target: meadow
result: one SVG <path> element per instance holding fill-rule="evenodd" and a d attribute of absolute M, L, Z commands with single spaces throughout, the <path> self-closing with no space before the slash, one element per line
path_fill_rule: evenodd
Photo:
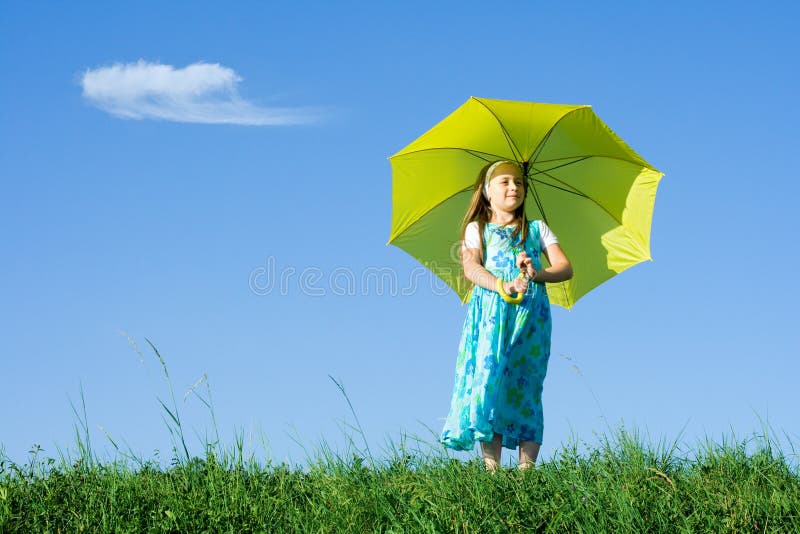
<path fill-rule="evenodd" d="M 430 439 L 404 434 L 377 456 L 372 453 L 345 390 L 337 383 L 357 422 L 345 452 L 334 451 L 324 440 L 302 468 L 245 454 L 243 435 L 227 450 L 216 440 L 205 444 L 203 457 L 190 455 L 165 361 L 151 343 L 169 384 L 172 406 L 159 399 L 173 443 L 171 467 L 165 468 L 122 449 L 108 436 L 119 456 L 103 462 L 91 448 L 84 404 L 75 427 L 75 450 L 54 458 L 39 458 L 39 447 L 31 448 L 29 461 L 20 466 L 0 452 L 0 532 L 656 532 L 800 532 L 800 475 L 795 448 L 790 442 L 791 454 L 781 450 L 770 426 L 746 439 L 704 440 L 687 452 L 677 442 L 652 444 L 642 439 L 639 431 L 620 426 L 600 438 L 599 445 L 583 452 L 573 436 L 547 460 L 539 459 L 535 468 L 522 471 L 508 465 L 491 474 L 479 456 L 464 462 Z M 216 420 L 210 396 L 198 396 L 208 406 L 216 429 Z M 353 435 L 362 437 L 363 447 L 357 445 Z"/>

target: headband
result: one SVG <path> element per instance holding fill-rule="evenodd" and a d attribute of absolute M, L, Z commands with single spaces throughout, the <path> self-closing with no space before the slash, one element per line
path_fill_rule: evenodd
<path fill-rule="evenodd" d="M 513 165 L 519 169 L 519 166 L 515 161 L 501 160 L 492 164 L 487 170 L 485 175 L 484 184 L 484 195 L 487 201 L 489 199 L 488 192 L 488 188 L 492 173 L 496 170 L 496 168 L 503 164 L 509 164 Z"/>

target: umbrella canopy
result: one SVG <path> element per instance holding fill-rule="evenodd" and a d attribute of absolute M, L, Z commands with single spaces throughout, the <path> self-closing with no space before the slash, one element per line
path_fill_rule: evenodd
<path fill-rule="evenodd" d="M 638 263 L 650 259 L 650 230 L 657 186 L 663 175 L 634 151 L 600 120 L 589 105 L 565 105 L 472 98 L 408 146 L 389 158 L 392 169 L 392 211 L 391 234 L 388 242 L 409 253 L 453 289 L 463 302 L 468 302 L 472 284 L 463 277 L 459 254 L 461 244 L 460 226 L 473 194 L 475 182 L 482 167 L 489 161 L 513 160 L 520 164 L 527 181 L 526 215 L 529 220 L 541 219 L 552 229 L 573 266 L 574 277 L 566 282 L 546 284 L 550 302 L 569 309 L 585 294 L 613 276 Z M 542 254 L 543 267 L 548 267 L 546 257 Z"/>

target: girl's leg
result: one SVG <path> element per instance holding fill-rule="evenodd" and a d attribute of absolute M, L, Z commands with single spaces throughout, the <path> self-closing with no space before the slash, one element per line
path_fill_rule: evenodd
<path fill-rule="evenodd" d="M 486 469 L 493 472 L 498 468 L 501 460 L 502 442 L 502 435 L 495 432 L 492 442 L 481 441 L 481 446 Z"/>
<path fill-rule="evenodd" d="M 540 448 L 540 444 L 532 441 L 520 441 L 519 452 L 519 469 L 523 470 L 534 466 Z"/>

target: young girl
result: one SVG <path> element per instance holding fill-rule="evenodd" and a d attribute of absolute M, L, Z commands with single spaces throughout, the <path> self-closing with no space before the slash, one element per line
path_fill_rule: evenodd
<path fill-rule="evenodd" d="M 473 450 L 475 440 L 480 441 L 486 468 L 494 473 L 500 463 L 502 446 L 513 450 L 519 445 L 519 470 L 534 465 L 542 441 L 543 423 L 541 396 L 550 353 L 551 315 L 545 283 L 563 281 L 572 278 L 572 266 L 559 246 L 557 238 L 542 220 L 528 221 L 524 209 L 528 186 L 519 165 L 511 161 L 496 161 L 485 166 L 479 174 L 470 206 L 462 224 L 462 263 L 465 277 L 475 284 L 465 320 L 457 357 L 456 374 L 450 410 L 440 438 L 444 446 L 457 450 Z M 540 253 L 544 253 L 552 266 L 546 269 L 541 269 Z"/>

